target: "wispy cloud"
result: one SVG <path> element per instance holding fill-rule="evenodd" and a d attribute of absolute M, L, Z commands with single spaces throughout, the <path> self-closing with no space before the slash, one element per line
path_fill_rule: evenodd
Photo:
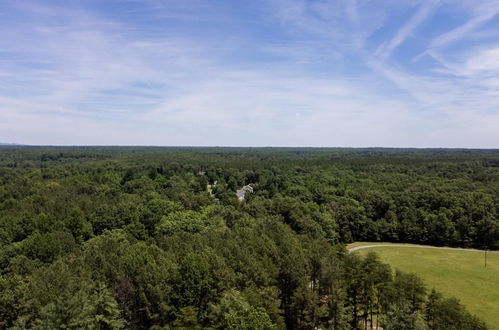
<path fill-rule="evenodd" d="M 61 144 L 204 145 L 426 146 L 496 147 L 494 127 L 499 127 L 498 37 L 486 32 L 497 24 L 498 1 L 484 1 L 475 6 L 470 0 L 457 4 L 446 0 L 407 1 L 383 0 L 375 3 L 363 0 L 318 1 L 292 0 L 249 2 L 222 1 L 218 2 L 167 0 L 89 2 L 60 5 L 57 1 L 32 1 L 0 3 L 2 37 L 0 41 L 0 140 L 28 143 Z M 450 11 L 468 19 L 455 19 L 449 24 L 435 24 L 433 17 L 444 18 Z M 467 44 L 457 43 L 478 33 L 485 33 L 489 37 Z M 424 50 L 428 56 L 410 61 Z M 396 15 L 404 15 L 405 23 Z"/>
<path fill-rule="evenodd" d="M 491 1 L 485 1 L 477 2 L 474 1 L 471 9 L 472 14 L 472 18 L 456 28 L 441 34 L 431 42 L 429 48 L 431 49 L 445 46 L 455 41 L 463 39 L 480 27 L 495 17 L 499 14 L 499 1 L 495 0 Z"/>
<path fill-rule="evenodd" d="M 398 30 L 396 34 L 392 39 L 381 44 L 377 49 L 374 55 L 382 60 L 386 60 L 396 48 L 407 40 L 419 25 L 427 19 L 436 9 L 436 7 L 442 2 L 439 0 L 427 0 L 423 2 L 423 3 L 412 17 Z"/>

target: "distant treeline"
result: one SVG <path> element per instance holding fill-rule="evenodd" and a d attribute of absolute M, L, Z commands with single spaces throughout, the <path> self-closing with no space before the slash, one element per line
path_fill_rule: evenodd
<path fill-rule="evenodd" d="M 395 274 L 373 254 L 363 259 L 347 254 L 342 244 L 358 240 L 404 242 L 494 249 L 499 247 L 499 150 L 423 149 L 276 148 L 118 147 L 0 147 L 0 328 L 66 328 L 279 329 L 364 329 L 378 325 L 386 329 L 485 329 L 483 323 L 467 313 L 457 300 L 443 298 L 436 292 L 429 293 L 417 276 L 399 272 Z M 234 192 L 245 184 L 252 184 L 255 193 L 248 193 L 241 203 Z"/>

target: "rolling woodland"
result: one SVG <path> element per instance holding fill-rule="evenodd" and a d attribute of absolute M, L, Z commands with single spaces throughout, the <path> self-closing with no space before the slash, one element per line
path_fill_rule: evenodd
<path fill-rule="evenodd" d="M 44 147 L 2 146 L 0 150 L 0 329 L 15 329 L 318 329 L 486 329 L 485 324 L 466 310 L 457 299 L 442 296 L 436 288 L 427 287 L 419 277 L 383 264 L 373 252 L 364 257 L 348 253 L 345 244 L 356 241 L 398 242 L 485 249 L 499 249 L 499 152 L 493 150 L 421 149 L 262 148 Z M 236 191 L 247 184 L 253 189 L 239 201 Z"/>

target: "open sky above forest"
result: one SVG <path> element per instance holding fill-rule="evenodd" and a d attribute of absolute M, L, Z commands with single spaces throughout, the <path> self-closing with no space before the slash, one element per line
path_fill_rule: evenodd
<path fill-rule="evenodd" d="M 464 147 L 499 148 L 499 0 L 265 0 L 245 1 L 223 0 L 150 0 L 20 1 L 0 1 L 0 142 L 65 145 L 201 145 L 238 146 L 331 146 Z"/>

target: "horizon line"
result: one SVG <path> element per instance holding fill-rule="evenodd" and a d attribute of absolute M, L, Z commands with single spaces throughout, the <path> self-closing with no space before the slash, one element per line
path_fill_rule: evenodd
<path fill-rule="evenodd" d="M 419 147 L 409 146 L 411 147 L 395 146 L 358 146 L 354 147 L 350 146 L 249 146 L 227 145 L 126 145 L 98 144 L 94 145 L 74 144 L 69 145 L 41 144 L 4 143 L 0 143 L 0 147 L 31 147 L 76 148 L 80 148 L 84 147 L 93 148 L 168 148 L 224 148 L 269 149 L 401 149 L 424 150 L 432 149 L 437 150 L 480 150 L 499 151 L 499 147 L 492 148 L 482 147 L 449 147 L 441 146 L 437 147 L 431 146 Z"/>

